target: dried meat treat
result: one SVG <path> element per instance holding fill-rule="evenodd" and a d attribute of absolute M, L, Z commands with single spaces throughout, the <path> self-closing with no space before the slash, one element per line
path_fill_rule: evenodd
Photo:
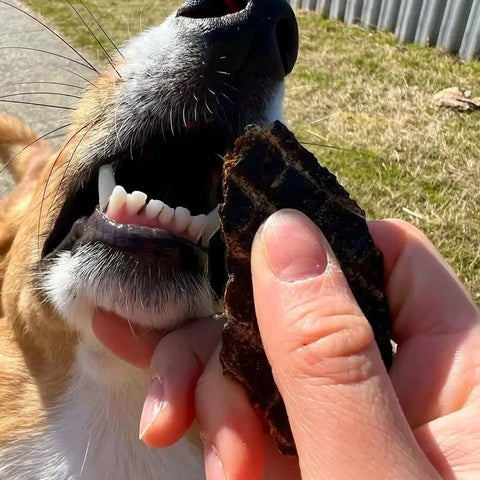
<path fill-rule="evenodd" d="M 229 276 L 225 293 L 226 323 L 223 335 L 223 345 L 220 357 L 225 373 L 241 382 L 246 388 L 252 401 L 264 411 L 272 433 L 281 452 L 285 454 L 295 454 L 296 450 L 283 401 L 273 380 L 271 369 L 263 349 L 254 309 L 250 264 L 250 253 L 253 239 L 258 228 L 269 215 L 282 208 L 292 208 L 302 211 L 320 228 L 338 258 L 354 296 L 371 325 L 384 362 L 388 368 L 392 362 L 391 323 L 388 306 L 383 289 L 383 256 L 376 248 L 367 228 L 364 212 L 337 181 L 335 176 L 319 164 L 316 158 L 298 143 L 293 134 L 279 121 L 264 129 L 254 126 L 236 141 L 234 151 L 225 157 L 223 186 L 224 203 L 220 208 L 223 235 L 226 247 L 226 263 Z"/>

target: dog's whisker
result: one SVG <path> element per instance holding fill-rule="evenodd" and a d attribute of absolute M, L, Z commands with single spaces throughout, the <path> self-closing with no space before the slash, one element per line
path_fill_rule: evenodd
<path fill-rule="evenodd" d="M 115 109 L 114 118 L 114 126 L 115 136 L 117 144 L 117 148 L 121 148 L 122 146 L 122 144 L 119 132 L 118 125 L 118 110 L 119 106 L 118 105 Z"/>
<path fill-rule="evenodd" d="M 29 143 L 17 152 L 5 162 L 4 166 L 0 170 L 0 174 L 2 174 L 15 159 L 22 153 L 30 147 L 35 144 L 39 141 L 46 138 L 59 131 L 69 127 L 71 124 L 69 123 L 56 128 L 40 136 L 35 140 Z"/>
<path fill-rule="evenodd" d="M 182 112 L 183 124 L 185 128 L 187 127 L 186 112 L 186 103 L 184 103 L 182 108 Z"/>
<path fill-rule="evenodd" d="M 214 116 L 214 113 L 209 106 L 206 96 L 205 99 L 205 106 L 209 113 L 213 116 Z"/>
<path fill-rule="evenodd" d="M 81 131 L 82 131 L 89 126 L 85 125 L 71 135 L 68 140 L 59 152 L 54 161 L 50 169 L 46 179 L 43 191 L 42 198 L 40 205 L 39 212 L 38 229 L 37 233 L 40 243 L 40 230 L 42 215 L 43 205 L 45 198 L 49 182 L 56 165 L 64 151 Z M 40 251 L 40 244 L 38 244 L 38 251 Z"/>
<path fill-rule="evenodd" d="M 48 95 L 61 96 L 71 98 L 80 99 L 82 98 L 80 96 L 66 93 L 59 92 L 37 91 L 31 91 L 29 92 L 19 92 L 0 96 L 0 99 L 2 99 L 14 97 L 18 96 L 37 95 Z"/>
<path fill-rule="evenodd" d="M 125 58 L 124 57 L 122 53 L 110 36 L 105 30 L 101 24 L 98 21 L 89 8 L 83 0 L 79 0 L 82 5 L 88 13 L 95 23 L 100 29 L 109 42 L 117 52 L 120 56 L 123 60 Z"/>
<path fill-rule="evenodd" d="M 0 0 L 0 3 L 8 6 L 20 12 L 39 24 L 48 31 L 56 37 L 85 62 L 85 64 L 78 62 L 81 65 L 92 70 L 98 74 L 100 73 L 87 59 L 64 38 L 43 22 L 23 9 L 4 0 Z"/>
<path fill-rule="evenodd" d="M 95 83 L 94 83 L 86 77 L 82 75 L 77 72 L 73 71 L 63 67 L 56 67 L 59 69 L 77 77 L 83 80 L 91 86 L 95 88 L 98 88 Z"/>
<path fill-rule="evenodd" d="M 92 69 L 89 66 L 79 61 L 65 55 L 54 52 L 41 49 L 32 47 L 18 46 L 0 46 L 0 50 L 9 49 L 15 49 L 40 53 L 63 59 L 88 69 Z M 96 70 L 93 70 L 97 73 L 100 73 Z"/>
<path fill-rule="evenodd" d="M 97 43 L 101 49 L 107 61 L 116 73 L 119 78 L 121 78 L 121 75 L 116 67 L 112 58 L 103 45 L 99 39 L 85 20 L 74 5 L 72 4 L 70 0 L 65 0 L 83 24 L 87 29 Z"/>
<path fill-rule="evenodd" d="M 41 103 L 26 101 L 14 100 L 0 99 L 0 102 L 14 104 L 20 104 L 27 105 L 44 107 L 60 109 L 67 110 L 75 110 L 74 108 L 65 106 Z"/>
<path fill-rule="evenodd" d="M 237 93 L 241 93 L 239 89 L 233 85 L 224 81 L 222 81 L 220 82 L 224 85 L 223 86 Z"/>
<path fill-rule="evenodd" d="M 61 188 L 63 184 L 68 170 L 69 170 L 71 162 L 81 144 L 87 135 L 95 125 L 93 122 L 87 129 L 84 133 L 75 147 L 66 164 L 63 172 L 62 177 L 57 188 L 55 192 L 54 200 L 51 203 L 48 211 L 47 212 L 47 217 L 50 215 L 52 206 L 54 205 Z"/>
<path fill-rule="evenodd" d="M 145 4 L 145 0 L 143 0 L 139 16 L 139 30 L 142 31 L 144 30 L 143 25 L 143 16 Z"/>
<path fill-rule="evenodd" d="M 81 90 L 85 90 L 86 87 L 73 84 L 67 83 L 48 81 L 23 81 L 21 82 L 12 82 L 3 84 L 0 88 L 3 89 L 9 87 L 14 87 L 26 85 L 52 85 L 65 87 L 77 89 Z"/>
<path fill-rule="evenodd" d="M 194 108 L 194 120 L 196 124 L 198 121 L 198 98 L 197 98 L 194 93 L 193 96 L 195 101 Z"/>
<path fill-rule="evenodd" d="M 173 124 L 173 110 L 171 107 L 169 114 L 170 127 L 172 135 L 173 136 L 175 136 L 175 132 Z"/>
<path fill-rule="evenodd" d="M 86 464 L 87 457 L 89 452 L 92 435 L 90 434 L 88 438 L 87 444 L 86 447 L 85 452 L 81 466 L 79 474 L 80 479 L 82 475 Z"/>

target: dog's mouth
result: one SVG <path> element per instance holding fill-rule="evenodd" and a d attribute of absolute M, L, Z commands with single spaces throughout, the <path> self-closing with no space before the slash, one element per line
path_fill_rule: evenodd
<path fill-rule="evenodd" d="M 45 243 L 43 257 L 51 258 L 60 252 L 70 251 L 73 255 L 80 246 L 101 244 L 125 255 L 146 267 L 152 264 L 166 272 L 174 273 L 178 271 L 196 274 L 205 274 L 208 269 L 208 252 L 212 238 L 218 232 L 220 225 L 217 207 L 222 198 L 221 189 L 221 176 L 223 156 L 232 145 L 234 136 L 213 128 L 192 129 L 169 139 L 151 139 L 140 147 L 100 161 L 91 170 L 81 187 L 69 194 Z M 219 266 L 223 261 L 223 253 L 219 250 L 222 262 L 218 258 L 213 263 Z"/>

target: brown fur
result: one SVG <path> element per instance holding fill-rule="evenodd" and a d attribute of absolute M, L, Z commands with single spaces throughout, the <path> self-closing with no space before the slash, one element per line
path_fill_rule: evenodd
<path fill-rule="evenodd" d="M 39 219 L 40 206 L 43 202 L 42 217 L 47 217 L 59 183 L 59 173 L 62 164 L 48 144 L 41 140 L 25 149 L 37 138 L 36 134 L 26 127 L 18 120 L 10 116 L 0 115 L 0 159 L 9 169 L 17 183 L 14 189 L 0 201 L 0 276 L 2 280 L 0 334 L 0 402 L 2 409 L 0 420 L 0 446 L 12 440 L 13 436 L 20 438 L 36 431 L 45 420 L 44 411 L 66 388 L 69 373 L 73 360 L 74 333 L 67 330 L 63 321 L 47 307 L 43 305 L 41 299 L 32 286 L 32 268 L 39 257 L 37 232 L 42 230 L 45 218 Z M 48 182 L 49 187 L 43 191 L 48 176 L 53 180 Z M 12 162 L 8 161 L 16 154 Z"/>

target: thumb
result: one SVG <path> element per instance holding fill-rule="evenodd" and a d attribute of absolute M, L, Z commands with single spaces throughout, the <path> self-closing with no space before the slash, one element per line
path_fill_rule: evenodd
<path fill-rule="evenodd" d="M 372 330 L 354 299 L 332 250 L 317 227 L 301 213 L 293 210 L 283 210 L 272 215 L 263 225 L 257 234 L 252 249 L 252 272 L 256 311 L 261 335 L 274 377 L 285 403 L 299 455 L 303 480 L 326 478 L 331 479 L 438 478 L 418 446 L 403 415 L 374 341 Z"/>

